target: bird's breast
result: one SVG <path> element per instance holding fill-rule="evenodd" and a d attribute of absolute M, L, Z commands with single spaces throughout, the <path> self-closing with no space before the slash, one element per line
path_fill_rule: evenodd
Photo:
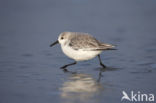
<path fill-rule="evenodd" d="M 85 51 L 81 49 L 78 49 L 76 50 L 71 47 L 67 45 L 61 45 L 62 50 L 64 54 L 68 56 L 70 58 L 74 59 L 76 61 L 81 61 L 88 60 L 93 58 L 102 52 L 103 51 Z"/>

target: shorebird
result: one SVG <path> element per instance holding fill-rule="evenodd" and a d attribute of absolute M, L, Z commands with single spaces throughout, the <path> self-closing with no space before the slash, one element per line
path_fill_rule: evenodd
<path fill-rule="evenodd" d="M 97 56 L 98 56 L 99 61 L 101 66 L 104 68 L 106 68 L 106 66 L 102 63 L 100 55 L 102 51 L 109 50 L 116 50 L 113 45 L 105 43 L 103 43 L 99 41 L 95 38 L 89 34 L 88 33 L 74 32 L 62 32 L 59 36 L 57 41 L 56 41 L 50 45 L 50 47 L 54 46 L 54 45 L 59 43 L 61 46 L 63 53 L 67 56 L 72 59 L 74 59 L 74 62 L 63 66 L 62 65 L 61 69 L 65 69 L 67 67 L 75 64 L 79 61 L 83 61 L 92 59 Z"/>

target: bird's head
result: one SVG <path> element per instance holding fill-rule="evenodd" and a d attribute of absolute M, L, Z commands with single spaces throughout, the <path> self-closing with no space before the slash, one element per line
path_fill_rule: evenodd
<path fill-rule="evenodd" d="M 56 41 L 50 45 L 50 47 L 54 46 L 56 44 L 60 43 L 62 45 L 66 45 L 66 43 L 68 43 L 70 38 L 71 32 L 62 32 L 59 36 L 57 41 Z"/>

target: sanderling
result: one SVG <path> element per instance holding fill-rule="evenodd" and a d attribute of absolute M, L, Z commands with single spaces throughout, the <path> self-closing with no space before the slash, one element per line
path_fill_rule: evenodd
<path fill-rule="evenodd" d="M 75 32 L 62 32 L 59 36 L 57 41 L 56 41 L 49 46 L 51 47 L 55 45 L 55 44 L 60 43 L 62 50 L 66 56 L 67 55 L 70 58 L 75 60 L 75 62 L 62 66 L 61 68 L 64 69 L 69 66 L 72 65 L 76 64 L 78 60 L 79 61 L 82 61 L 89 60 L 97 56 L 98 56 L 99 61 L 101 66 L 104 68 L 106 68 L 106 67 L 102 62 L 100 57 L 100 53 L 105 50 L 117 50 L 113 48 L 116 47 L 110 44 L 104 43 L 103 43 L 95 39 L 94 37 L 87 33 Z"/>

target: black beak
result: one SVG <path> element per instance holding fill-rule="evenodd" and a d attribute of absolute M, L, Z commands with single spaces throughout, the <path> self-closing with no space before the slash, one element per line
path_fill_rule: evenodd
<path fill-rule="evenodd" d="M 51 47 L 55 45 L 55 44 L 59 43 L 58 40 L 56 41 L 49 46 Z"/>

